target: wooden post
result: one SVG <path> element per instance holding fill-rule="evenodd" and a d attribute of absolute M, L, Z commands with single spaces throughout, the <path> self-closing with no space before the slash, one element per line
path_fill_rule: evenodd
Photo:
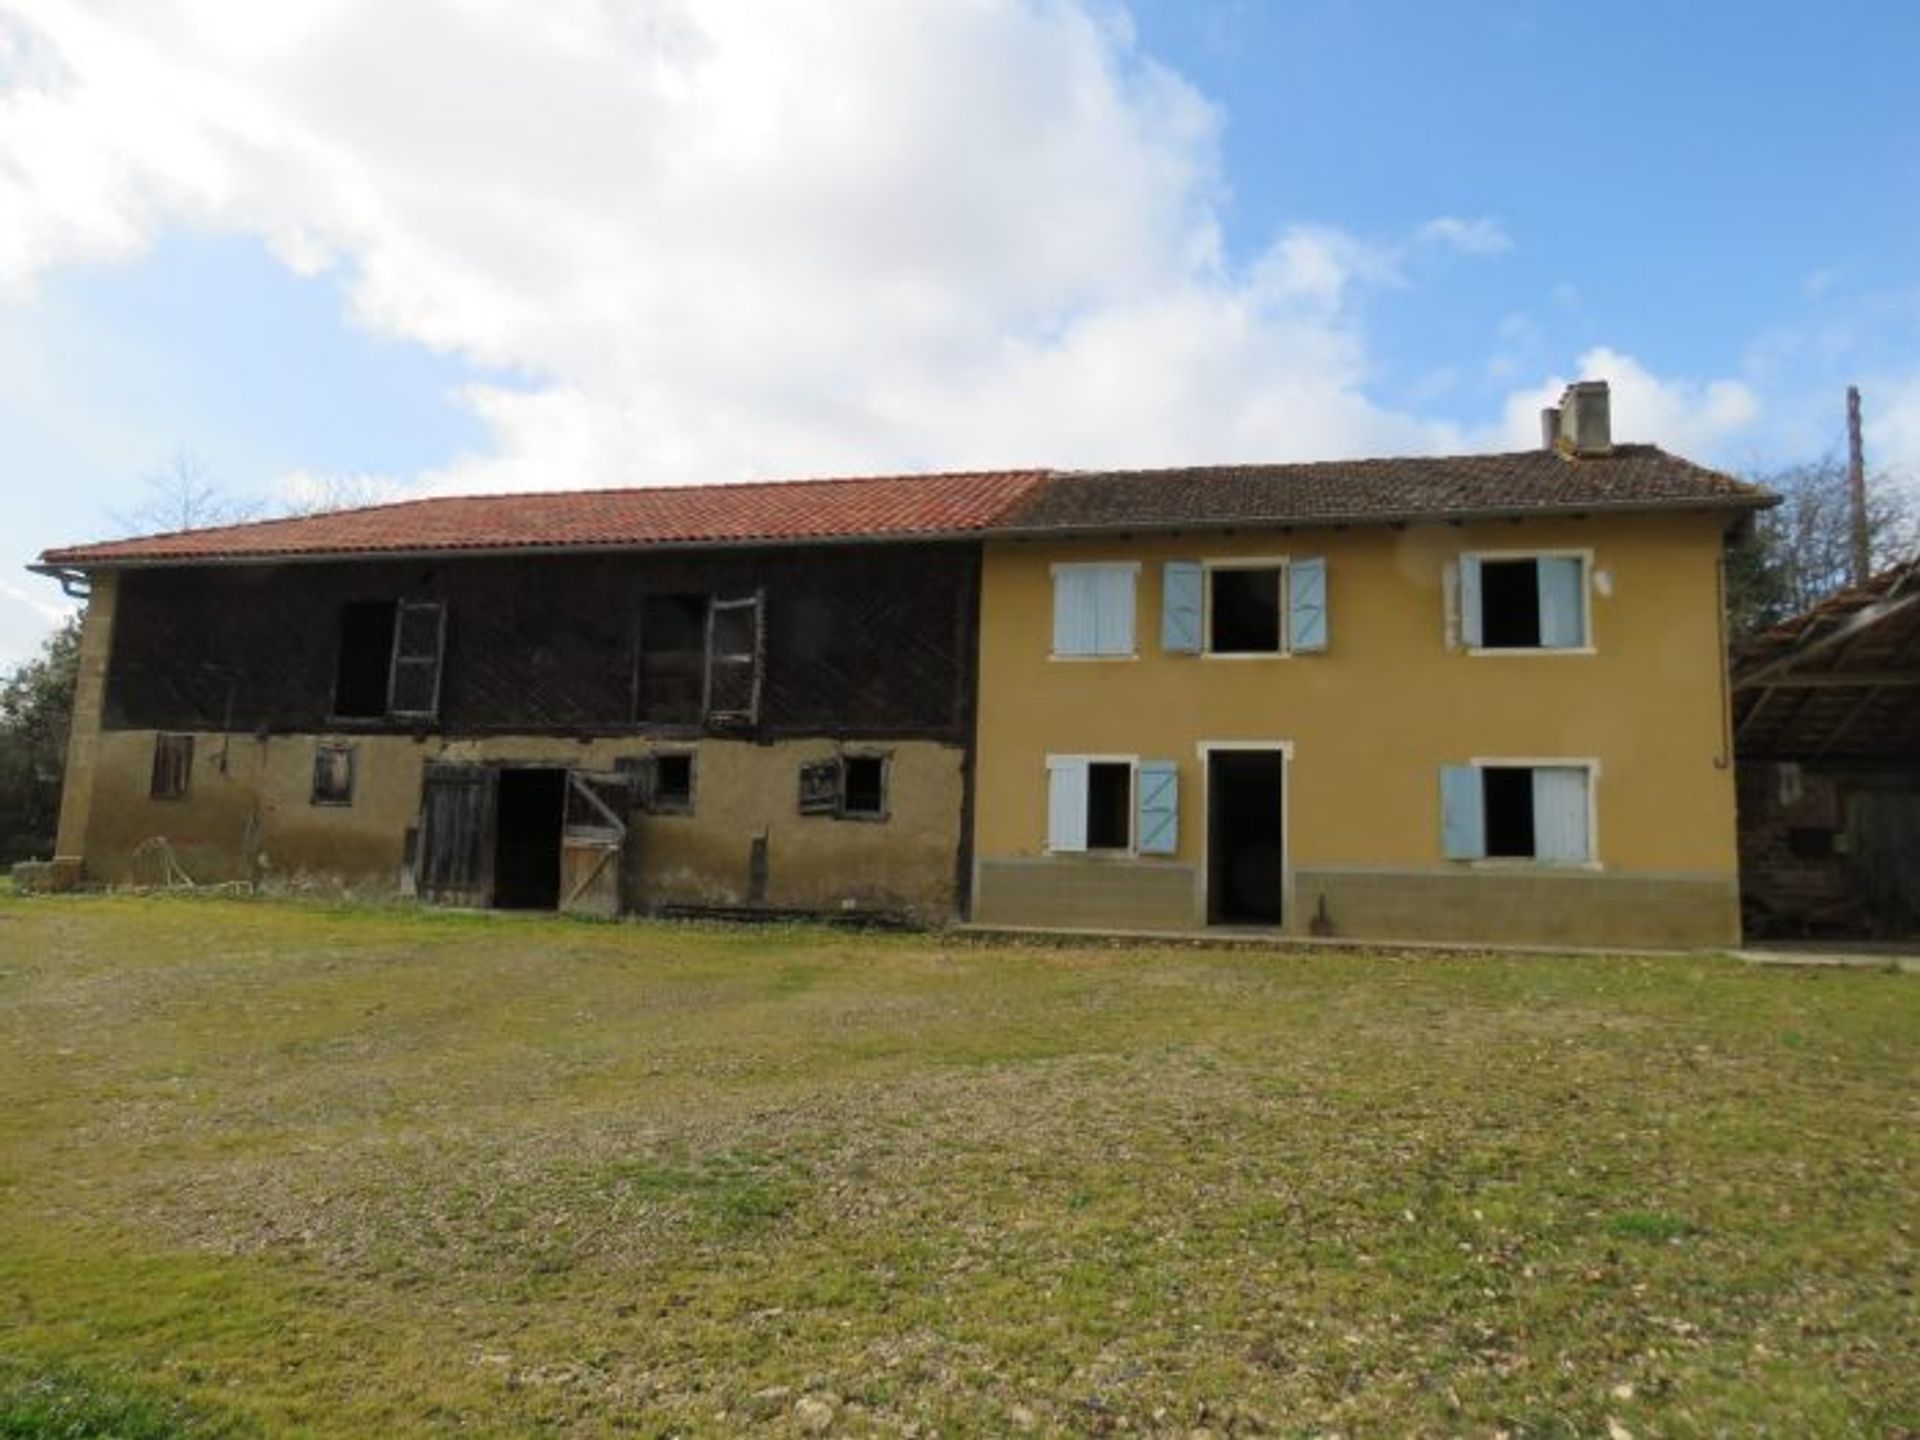
<path fill-rule="evenodd" d="M 1851 527 L 1851 582 L 1857 586 L 1870 578 L 1871 559 L 1866 499 L 1860 392 L 1857 386 L 1850 385 L 1847 390 L 1847 420 L 1849 451 L 1848 478 Z"/>

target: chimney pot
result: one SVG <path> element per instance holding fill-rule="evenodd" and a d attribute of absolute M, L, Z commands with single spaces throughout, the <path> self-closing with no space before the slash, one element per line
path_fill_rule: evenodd
<path fill-rule="evenodd" d="M 1541 445 L 1544 450 L 1552 451 L 1556 449 L 1560 433 L 1561 413 L 1559 407 L 1545 407 L 1540 411 L 1541 431 Z"/>
<path fill-rule="evenodd" d="M 1612 453 L 1609 384 L 1603 380 L 1587 380 L 1568 385 L 1563 393 L 1559 409 L 1560 418 L 1557 448 L 1578 457 L 1602 457 Z"/>

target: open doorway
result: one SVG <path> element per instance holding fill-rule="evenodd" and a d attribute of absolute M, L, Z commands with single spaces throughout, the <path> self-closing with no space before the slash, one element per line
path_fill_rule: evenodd
<path fill-rule="evenodd" d="M 503 909 L 557 909 L 560 901 L 562 832 L 568 772 L 558 768 L 508 768 L 499 770 L 496 813 L 493 905 Z"/>
<path fill-rule="evenodd" d="M 1208 753 L 1208 922 L 1214 924 L 1277 926 L 1282 922 L 1284 881 L 1284 806 L 1285 756 L 1281 750 L 1213 750 Z"/>

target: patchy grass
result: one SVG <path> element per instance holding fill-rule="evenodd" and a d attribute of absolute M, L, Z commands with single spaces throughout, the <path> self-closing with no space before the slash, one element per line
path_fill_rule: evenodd
<path fill-rule="evenodd" d="M 0 899 L 0 1434 L 787 1433 L 830 1419 L 836 1434 L 1185 1433 L 1548 1435 L 1900 1435 L 1920 1424 L 1920 1321 L 1913 1289 L 1920 1109 L 1920 980 L 1877 972 L 1753 970 L 1728 961 L 1029 947 L 822 930 L 626 925 L 191 899 Z"/>

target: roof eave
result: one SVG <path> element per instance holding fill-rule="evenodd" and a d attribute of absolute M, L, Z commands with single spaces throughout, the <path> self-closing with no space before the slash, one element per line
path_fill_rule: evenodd
<path fill-rule="evenodd" d="M 1142 533 L 1210 532 L 1253 529 L 1325 529 L 1434 523 L 1461 524 L 1480 521 L 1578 517 L 1598 514 L 1751 512 L 1777 506 L 1780 497 L 1767 494 L 1751 496 L 1689 497 L 1684 499 L 1501 507 L 1478 507 L 1423 511 L 1341 513 L 1300 517 L 1263 516 L 1169 520 L 1153 519 L 1081 524 L 995 527 L 983 533 L 986 539 L 1031 539 Z"/>
<path fill-rule="evenodd" d="M 785 549 L 897 543 L 962 543 L 985 538 L 982 530 L 898 531 L 858 535 L 493 546 L 461 546 L 386 548 L 348 548 L 318 551 L 280 552 L 266 551 L 195 555 L 85 557 L 81 551 L 49 551 L 25 568 L 31 572 L 57 578 L 62 574 L 115 570 L 322 563 L 348 561 L 403 561 L 518 558 L 567 555 L 596 555 L 751 549 Z"/>

